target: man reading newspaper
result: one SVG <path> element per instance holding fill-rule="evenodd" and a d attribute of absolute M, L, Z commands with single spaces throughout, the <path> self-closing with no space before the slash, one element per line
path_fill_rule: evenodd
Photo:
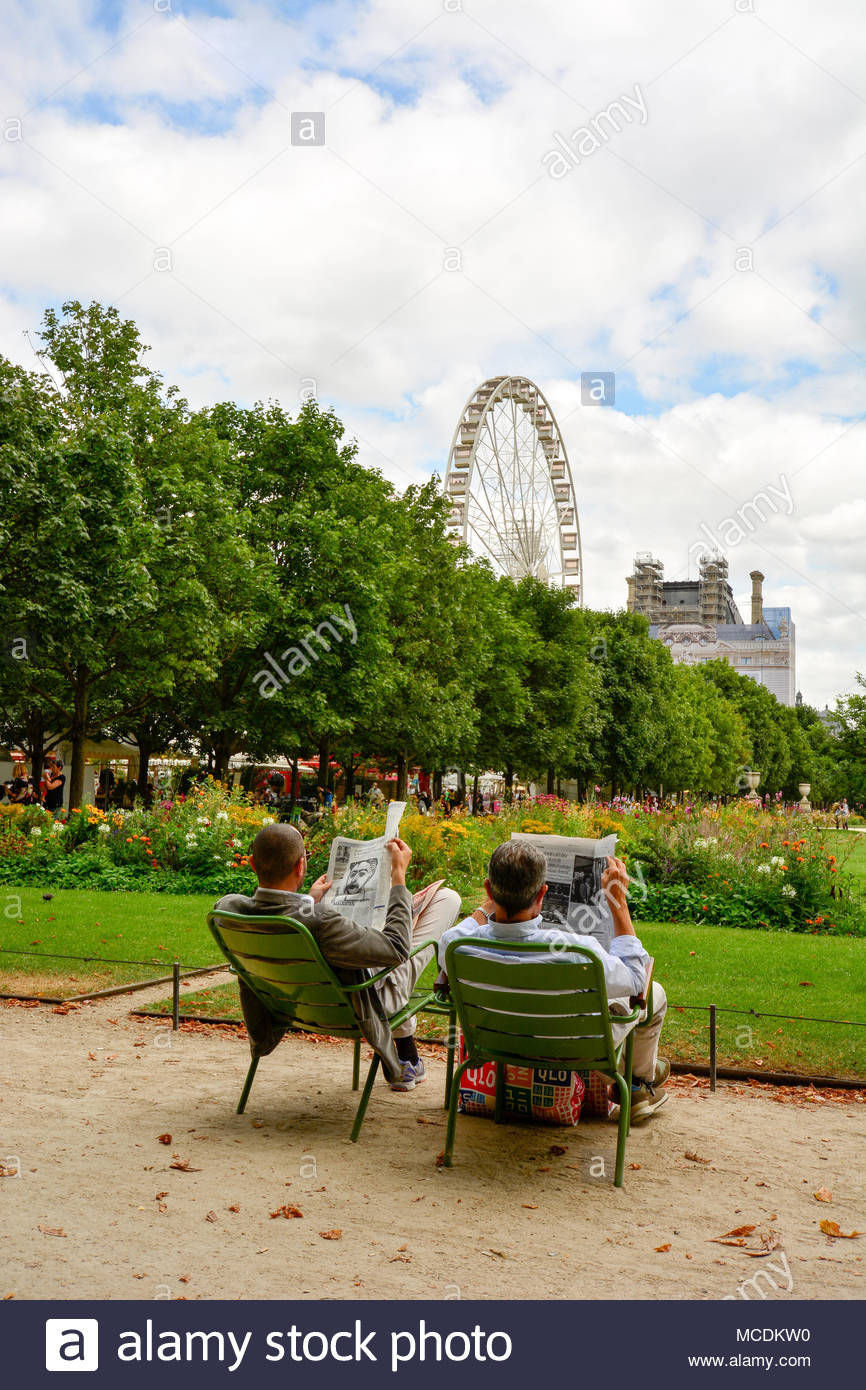
<path fill-rule="evenodd" d="M 253 897 L 231 893 L 218 901 L 214 911 L 270 916 L 285 915 L 302 921 L 314 937 L 324 957 L 344 983 L 357 983 L 371 971 L 397 966 L 379 985 L 353 995 L 359 1026 L 380 1057 L 386 1078 L 394 1091 L 408 1092 L 425 1080 L 425 1068 L 415 1043 L 415 1017 L 406 1021 L 391 1032 L 386 1020 L 407 1002 L 422 971 L 433 957 L 435 946 L 410 958 L 410 951 L 425 940 L 436 941 L 456 919 L 460 906 L 459 894 L 437 882 L 413 896 L 404 882 L 412 851 L 403 840 L 393 837 L 370 857 L 364 848 L 379 842 L 350 842 L 364 853 L 352 859 L 338 895 L 333 893 L 333 881 L 323 874 L 305 893 L 301 890 L 308 867 L 304 839 L 295 827 L 280 822 L 263 827 L 252 842 L 251 861 L 259 883 Z M 284 1031 L 274 1025 L 263 1004 L 241 979 L 238 986 L 253 1055 L 265 1055 L 277 1045 Z M 379 927 L 349 914 L 362 903 L 362 918 L 376 906 L 367 888 L 371 881 L 379 883 L 380 856 L 386 862 L 389 885 Z"/>
<path fill-rule="evenodd" d="M 612 924 L 608 947 L 602 945 L 597 934 L 576 931 L 572 926 L 553 925 L 545 918 L 544 905 L 548 891 L 549 863 L 544 851 L 533 841 L 540 837 L 520 835 L 499 845 L 491 857 L 484 885 L 487 900 L 474 913 L 444 933 L 439 942 L 440 983 L 446 983 L 444 968 L 447 946 L 463 938 L 483 938 L 490 946 L 465 949 L 496 955 L 496 941 L 539 943 L 540 948 L 558 944 L 571 944 L 591 949 L 601 960 L 611 1014 L 630 1012 L 630 998 L 644 995 L 650 958 L 634 931 L 627 899 L 628 874 L 624 863 L 612 855 L 599 862 L 600 886 Z M 634 1033 L 632 1120 L 639 1123 L 660 1108 L 667 1098 L 663 1087 L 670 1073 L 670 1062 L 658 1057 L 659 1038 L 667 1006 L 665 992 L 659 984 L 652 983 L 653 1018 L 650 1024 Z M 613 1038 L 616 1044 L 636 1025 L 612 1022 Z M 518 974 L 527 956 L 512 958 L 511 968 Z"/>

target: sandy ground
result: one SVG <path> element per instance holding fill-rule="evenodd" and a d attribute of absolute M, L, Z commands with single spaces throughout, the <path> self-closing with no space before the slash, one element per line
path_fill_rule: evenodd
<path fill-rule="evenodd" d="M 377 1084 L 358 1146 L 347 1140 L 354 1111 L 349 1044 L 288 1039 L 260 1066 L 246 1115 L 233 1113 L 248 1061 L 248 1045 L 231 1030 L 171 1031 L 127 1014 L 148 997 L 136 995 L 85 1006 L 61 1016 L 46 1008 L 0 1007 L 0 1167 L 0 1297 L 33 1298 L 683 1298 L 861 1298 L 866 1239 L 832 1239 L 818 1229 L 821 1218 L 837 1221 L 844 1232 L 865 1228 L 863 1162 L 866 1094 L 841 1103 L 728 1083 L 713 1097 L 704 1082 L 673 1081 L 665 1109 L 630 1134 L 623 1191 L 612 1186 L 615 1127 L 595 1120 L 571 1130 L 502 1126 L 477 1118 L 459 1118 L 454 1169 L 438 1169 L 434 1160 L 444 1145 L 443 1060 L 427 1048 L 429 1083 L 404 1096 Z M 740 1225 L 754 1225 L 750 1246 L 771 1232 L 777 1248 L 765 1259 L 710 1241 Z M 301 1210 L 301 1219 L 269 1215 L 285 1205 Z M 761 1268 L 772 1280 L 744 1286 Z M 833 1193 L 830 1204 L 815 1201 L 821 1187 Z"/>

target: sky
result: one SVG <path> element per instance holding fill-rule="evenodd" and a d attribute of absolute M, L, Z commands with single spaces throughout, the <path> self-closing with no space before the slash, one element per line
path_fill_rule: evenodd
<path fill-rule="evenodd" d="M 790 607 L 797 631 L 797 683 L 809 704 L 830 704 L 866 670 L 866 500 L 863 415 L 866 37 L 859 0 L 808 0 L 574 0 L 390 0 L 272 3 L 226 0 L 6 0 L 0 134 L 0 353 L 35 368 L 34 335 L 45 307 L 73 298 L 110 303 L 138 323 L 154 364 L 194 404 L 278 398 L 291 413 L 308 393 L 339 413 L 363 460 L 401 487 L 444 473 L 452 434 L 466 398 L 489 376 L 531 377 L 551 401 L 571 460 L 583 545 L 586 604 L 622 608 L 635 552 L 651 551 L 664 561 L 666 578 L 695 577 L 699 542 L 716 538 L 727 553 L 735 596 L 747 616 L 751 569 L 763 571 L 766 604 Z M 581 404 L 580 373 L 614 372 L 614 405 Z M 291 141 L 315 128 L 323 143 Z"/>

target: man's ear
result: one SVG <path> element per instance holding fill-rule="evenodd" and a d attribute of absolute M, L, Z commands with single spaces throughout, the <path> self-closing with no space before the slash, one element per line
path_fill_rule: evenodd
<path fill-rule="evenodd" d="M 548 886 L 545 882 L 542 886 L 536 898 L 534 906 L 538 909 L 538 913 L 540 914 L 542 904 L 548 890 Z"/>
<path fill-rule="evenodd" d="M 491 888 L 489 879 L 485 877 L 484 886 L 484 890 L 486 894 L 488 899 L 493 900 L 493 896 Z"/>

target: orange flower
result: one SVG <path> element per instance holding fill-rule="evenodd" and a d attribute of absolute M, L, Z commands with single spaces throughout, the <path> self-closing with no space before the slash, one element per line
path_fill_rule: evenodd
<path fill-rule="evenodd" d="M 761 842 L 760 847 L 761 848 L 769 848 L 769 846 L 768 842 Z"/>
<path fill-rule="evenodd" d="M 126 839 L 126 843 L 131 843 L 133 842 L 131 837 L 127 837 Z"/>
<path fill-rule="evenodd" d="M 797 856 L 797 862 L 804 862 L 803 857 L 801 856 Z"/>
<path fill-rule="evenodd" d="M 790 844 L 789 840 L 782 840 L 781 844 L 786 847 L 790 845 Z"/>
<path fill-rule="evenodd" d="M 836 861 L 836 858 L 833 854 L 828 857 L 828 862 L 833 865 Z"/>
<path fill-rule="evenodd" d="M 835 866 L 831 867 L 830 871 L 832 874 L 836 874 L 838 872 Z"/>

